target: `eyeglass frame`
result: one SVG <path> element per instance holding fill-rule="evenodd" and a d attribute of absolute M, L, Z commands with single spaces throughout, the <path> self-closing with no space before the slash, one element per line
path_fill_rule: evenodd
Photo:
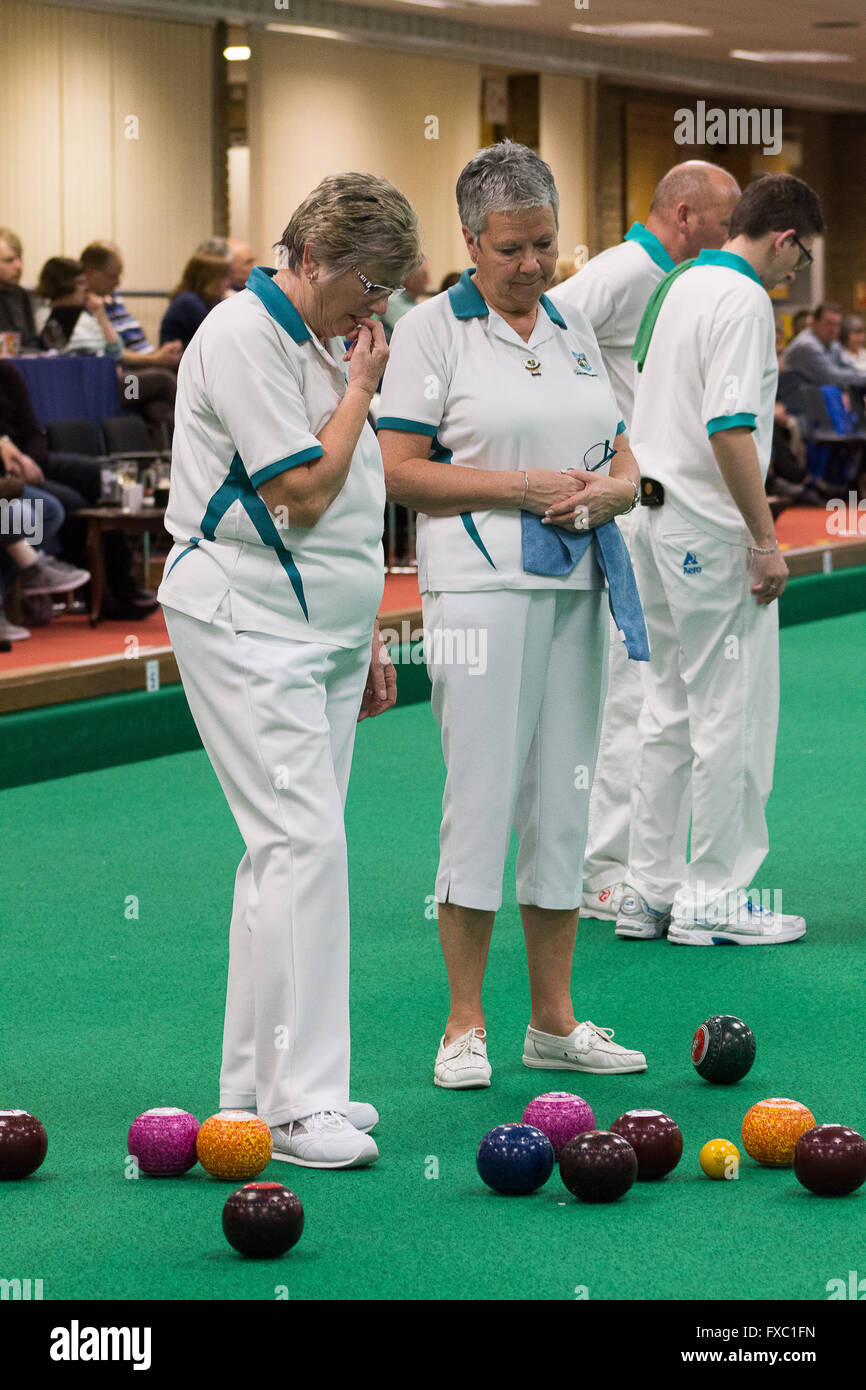
<path fill-rule="evenodd" d="M 796 264 L 794 268 L 795 273 L 802 271 L 809 267 L 814 261 L 813 255 L 804 247 L 795 233 L 792 233 L 793 239 L 805 260 Z"/>
<path fill-rule="evenodd" d="M 587 459 L 588 454 L 593 450 L 603 446 L 601 441 L 589 447 L 585 452 L 583 461 L 586 471 L 595 471 L 603 466 L 614 458 L 618 451 L 612 447 L 611 442 L 606 439 L 603 443 L 605 455 L 599 463 L 592 465 L 588 464 Z"/>
<path fill-rule="evenodd" d="M 364 286 L 366 295 L 374 298 L 378 298 L 404 292 L 405 286 L 390 287 L 382 285 L 376 284 L 368 279 L 357 267 L 352 267 L 354 272 L 362 282 Z"/>

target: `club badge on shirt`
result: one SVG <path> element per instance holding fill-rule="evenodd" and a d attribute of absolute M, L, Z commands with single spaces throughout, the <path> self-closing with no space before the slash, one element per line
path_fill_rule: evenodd
<path fill-rule="evenodd" d="M 572 351 L 572 355 L 576 364 L 574 370 L 576 374 L 592 376 L 598 375 L 593 369 L 591 364 L 585 354 Z"/>
<path fill-rule="evenodd" d="M 526 370 L 528 370 L 533 377 L 537 377 L 541 375 L 541 363 L 536 359 L 532 357 L 531 358 L 525 359 L 523 364 Z"/>

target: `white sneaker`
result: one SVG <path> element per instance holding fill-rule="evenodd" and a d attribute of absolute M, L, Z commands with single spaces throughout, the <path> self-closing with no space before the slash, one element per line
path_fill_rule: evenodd
<path fill-rule="evenodd" d="M 703 945 L 761 945 L 782 944 L 799 939 L 806 934 L 806 924 L 803 918 L 796 915 L 776 913 L 747 899 L 742 905 L 720 915 L 720 920 L 708 920 L 707 916 L 700 918 L 675 916 L 668 931 L 668 940 L 676 944 Z"/>
<path fill-rule="evenodd" d="M 434 1068 L 434 1083 L 441 1087 L 453 1089 L 489 1087 L 492 1073 L 487 1057 L 485 1029 L 472 1028 L 446 1047 L 442 1036 Z"/>
<path fill-rule="evenodd" d="M 583 892 L 580 912 L 582 917 L 603 920 L 615 921 L 623 894 L 623 883 L 604 888 L 598 892 Z"/>
<path fill-rule="evenodd" d="M 273 1150 L 272 1159 L 302 1166 L 330 1169 L 366 1166 L 378 1158 L 379 1152 L 374 1140 L 358 1130 L 343 1116 L 335 1111 L 320 1111 L 296 1121 L 272 1128 Z"/>
<path fill-rule="evenodd" d="M 1 607 L 0 610 L 0 640 L 6 640 L 11 642 L 18 641 L 22 641 L 30 638 L 31 634 L 29 630 L 19 625 L 12 623 L 6 616 Z"/>
<path fill-rule="evenodd" d="M 348 1101 L 346 1117 L 351 1125 L 362 1133 L 368 1133 L 377 1126 L 380 1117 L 378 1112 L 372 1104 Z M 248 1104 L 241 1107 L 229 1105 L 221 1105 L 220 1109 L 242 1108 L 251 1114 L 257 1114 L 257 1108 L 255 1104 Z"/>
<path fill-rule="evenodd" d="M 615 1074 L 641 1072 L 647 1069 L 646 1057 L 641 1051 L 627 1049 L 613 1042 L 613 1029 L 599 1028 L 590 1021 L 580 1023 L 568 1037 L 550 1035 L 528 1027 L 524 1047 L 523 1064 L 528 1067 L 538 1069 L 568 1070 L 596 1074 Z"/>
<path fill-rule="evenodd" d="M 654 939 L 662 937 L 667 933 L 671 919 L 671 909 L 659 910 L 652 909 L 639 893 L 628 885 L 623 884 L 620 903 L 616 919 L 616 928 L 615 933 L 618 937 L 636 939 Z"/>

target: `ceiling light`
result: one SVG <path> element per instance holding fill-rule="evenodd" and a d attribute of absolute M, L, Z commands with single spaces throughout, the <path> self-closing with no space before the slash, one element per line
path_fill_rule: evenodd
<path fill-rule="evenodd" d="M 249 59 L 251 55 L 251 51 L 249 47 L 244 45 L 226 47 L 223 51 L 223 55 L 226 60 L 231 62 L 238 61 L 245 61 Z"/>
<path fill-rule="evenodd" d="M 713 31 L 708 29 L 661 21 L 629 22 L 596 25 L 575 23 L 569 26 L 571 30 L 598 36 L 645 38 L 700 37 L 712 35 Z"/>
<path fill-rule="evenodd" d="M 265 25 L 267 31 L 335 40 L 346 42 L 355 42 L 354 38 L 350 35 L 340 31 L 325 29 L 321 29 L 309 26 L 279 24 L 274 23 Z"/>
<path fill-rule="evenodd" d="M 812 51 L 768 51 L 764 52 L 740 50 L 731 50 L 729 56 L 740 60 L 765 63 L 823 63 L 850 62 L 854 61 L 854 56 Z"/>

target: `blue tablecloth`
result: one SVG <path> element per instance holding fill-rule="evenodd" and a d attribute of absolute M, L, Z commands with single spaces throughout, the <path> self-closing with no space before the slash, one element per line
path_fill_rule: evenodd
<path fill-rule="evenodd" d="M 115 363 L 108 357 L 45 356 L 32 358 L 18 357 L 12 359 L 12 364 L 26 382 L 33 409 L 40 426 L 54 420 L 88 419 L 98 426 L 104 418 L 118 415 L 121 411 L 118 396 L 118 381 Z"/>

